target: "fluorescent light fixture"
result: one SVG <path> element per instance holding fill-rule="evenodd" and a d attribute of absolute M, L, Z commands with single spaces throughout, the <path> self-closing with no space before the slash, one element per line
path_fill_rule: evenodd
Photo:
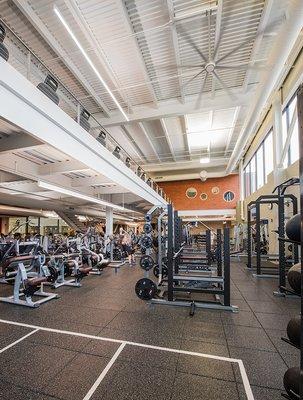
<path fill-rule="evenodd" d="M 119 206 L 88 195 L 75 191 L 61 187 L 56 185 L 41 181 L 38 181 L 38 186 L 42 188 L 60 193 L 65 194 L 65 195 L 77 198 L 90 202 L 104 206 L 110 207 L 114 209 L 124 211 L 124 207 Z"/>
<path fill-rule="evenodd" d="M 206 164 L 210 162 L 210 158 L 211 157 L 208 156 L 200 158 L 200 163 L 202 164 Z"/>
<path fill-rule="evenodd" d="M 56 6 L 54 6 L 54 11 L 57 16 L 71 37 L 85 58 L 90 66 L 109 94 L 116 105 L 127 121 L 129 121 L 128 117 L 110 89 L 91 60 L 78 40 L 73 32 L 69 26 Z"/>

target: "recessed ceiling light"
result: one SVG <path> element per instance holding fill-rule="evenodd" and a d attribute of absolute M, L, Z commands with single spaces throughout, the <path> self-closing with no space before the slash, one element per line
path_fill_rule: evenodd
<path fill-rule="evenodd" d="M 202 164 L 206 164 L 210 162 L 210 157 L 208 156 L 206 157 L 204 157 L 200 158 L 200 163 Z"/>

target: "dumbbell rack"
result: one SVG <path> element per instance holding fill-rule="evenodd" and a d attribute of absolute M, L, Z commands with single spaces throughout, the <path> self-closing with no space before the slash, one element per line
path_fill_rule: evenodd
<path fill-rule="evenodd" d="M 299 384 L 299 398 L 295 393 L 291 398 L 288 394 L 282 393 L 283 397 L 289 400 L 298 399 L 303 399 L 303 378 L 302 380 L 303 372 L 303 314 L 303 262 L 302 253 L 303 231 L 303 225 L 301 222 L 301 242 L 295 242 L 287 239 L 290 243 L 294 243 L 301 246 L 301 320 L 300 343 L 300 348 L 294 345 L 290 340 L 283 338 L 281 339 L 289 344 L 297 348 L 300 352 L 300 376 L 301 378 Z M 297 110 L 298 114 L 299 136 L 299 145 L 300 163 L 299 167 L 300 187 L 300 200 L 301 220 L 302 222 L 303 206 L 303 84 L 299 88 L 297 95 Z"/>

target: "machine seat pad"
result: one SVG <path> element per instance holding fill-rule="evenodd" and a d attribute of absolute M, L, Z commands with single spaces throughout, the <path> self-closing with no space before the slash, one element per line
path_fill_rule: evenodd
<path fill-rule="evenodd" d="M 47 280 L 47 278 L 45 277 L 33 277 L 35 278 L 28 279 L 27 284 L 29 286 L 38 286 L 42 283 L 46 282 Z"/>
<path fill-rule="evenodd" d="M 2 265 L 2 269 L 4 270 L 10 266 L 12 264 L 19 264 L 17 263 L 22 262 L 33 261 L 31 260 L 36 259 L 39 257 L 32 255 L 26 255 L 22 256 L 18 256 L 10 257 L 4 261 L 4 262 Z"/>
<path fill-rule="evenodd" d="M 89 274 L 89 273 L 92 269 L 93 268 L 86 266 L 88 267 L 81 267 L 80 266 L 79 271 L 84 274 Z"/>

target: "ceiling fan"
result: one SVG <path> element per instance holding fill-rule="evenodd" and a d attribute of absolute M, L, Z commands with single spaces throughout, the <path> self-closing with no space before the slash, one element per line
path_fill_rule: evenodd
<path fill-rule="evenodd" d="M 257 34 L 243 41 L 225 54 L 219 57 L 218 55 L 221 41 L 223 35 L 224 29 L 221 29 L 219 35 L 215 38 L 214 49 L 212 53 L 210 48 L 211 39 L 210 35 L 211 29 L 211 14 L 208 12 L 208 21 L 209 49 L 207 57 L 201 50 L 187 32 L 181 27 L 179 27 L 179 31 L 182 35 L 183 39 L 190 45 L 201 58 L 201 64 L 189 65 L 177 65 L 173 66 L 178 69 L 189 69 L 198 70 L 197 73 L 181 86 L 181 91 L 199 76 L 204 75 L 201 87 L 198 96 L 195 107 L 196 110 L 200 108 L 203 93 L 206 83 L 208 77 L 211 77 L 212 81 L 212 98 L 215 94 L 215 80 L 219 83 L 222 88 L 232 100 L 237 99 L 235 95 L 218 74 L 219 71 L 228 70 L 237 70 L 242 69 L 247 70 L 252 69 L 257 70 L 264 69 L 264 66 L 252 65 L 252 61 L 235 64 L 228 64 L 228 58 L 235 53 L 248 44 L 254 41 L 259 37 L 267 33 L 283 19 L 279 18 L 267 26 L 264 30 L 260 30 Z"/>

